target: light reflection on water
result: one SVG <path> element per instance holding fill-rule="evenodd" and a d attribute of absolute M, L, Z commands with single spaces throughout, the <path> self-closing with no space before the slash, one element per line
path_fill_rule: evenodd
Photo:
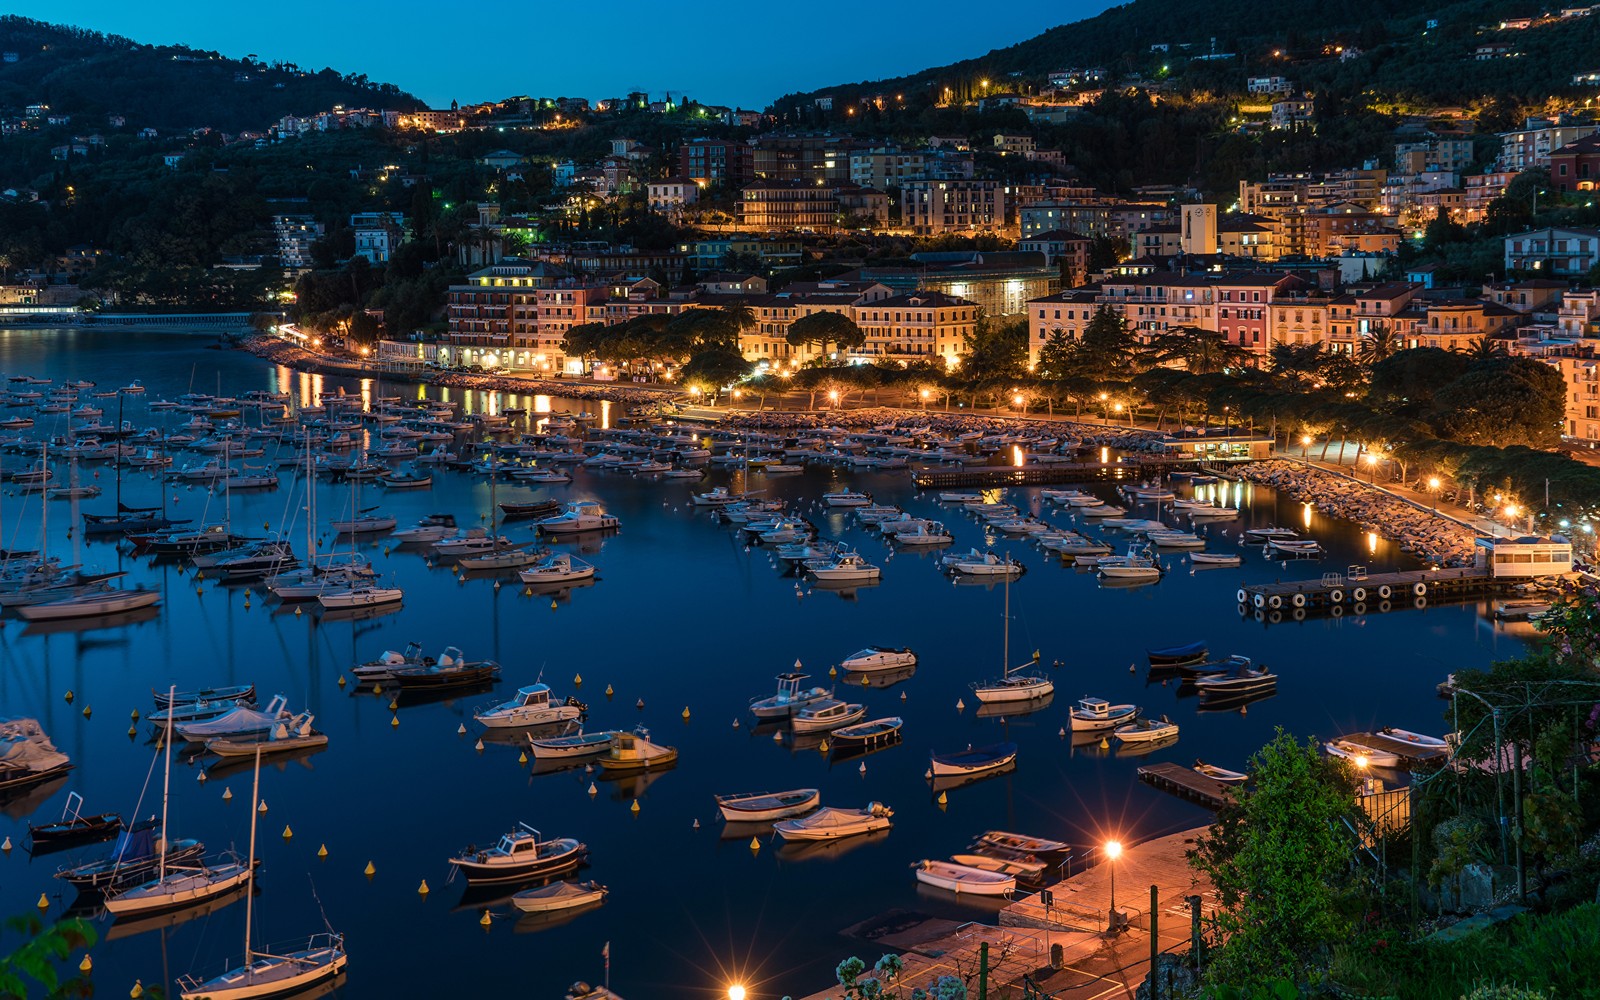
<path fill-rule="evenodd" d="M 1161 556 L 1172 572 L 1156 587 L 1110 588 L 1014 539 L 996 544 L 1026 560 L 1029 572 L 1011 587 L 1011 650 L 1039 649 L 1059 688 L 1048 709 L 1011 720 L 977 716 L 967 684 L 991 673 L 1001 646 L 1002 596 L 995 587 L 950 585 L 927 552 L 893 551 L 844 512 L 813 507 L 822 491 L 852 486 L 947 524 L 959 550 L 986 544 L 981 526 L 911 489 L 905 476 L 813 468 L 796 477 L 748 476 L 751 487 L 784 500 L 885 568 L 881 586 L 840 594 L 792 585 L 766 553 L 687 505 L 689 493 L 732 479 L 714 468 L 704 483 L 655 483 L 579 470 L 566 488 L 500 484 L 498 499 L 598 499 L 624 522 L 622 533 L 562 544 L 600 567 L 595 585 L 553 596 L 466 579 L 378 539 L 358 543 L 408 594 L 401 612 L 365 621 L 334 621 L 206 580 L 78 537 L 85 564 L 128 571 L 130 582 L 164 588 L 166 605 L 151 622 L 95 632 L 42 634 L 12 620 L 0 632 L 0 715 L 34 714 L 79 766 L 62 788 L 0 812 L 0 833 L 22 843 L 28 820 L 57 815 L 67 789 L 84 792 L 89 810 L 144 815 L 159 810 L 159 768 L 139 803 L 155 752 L 142 733 L 130 743 L 123 719 L 150 710 L 151 687 L 251 681 L 314 712 L 331 745 L 316 756 L 268 765 L 258 941 L 280 941 L 321 929 L 315 894 L 353 949 L 347 997 L 386 997 L 423 989 L 556 997 L 574 978 L 599 979 L 601 946 L 612 941 L 614 986 L 626 997 L 701 998 L 733 964 L 768 996 L 824 988 L 838 959 L 866 947 L 837 936 L 839 929 L 897 906 L 967 920 L 978 912 L 918 890 L 905 865 L 958 852 L 983 828 L 1015 829 L 1084 844 L 1113 833 L 1128 841 L 1205 822 L 1208 813 L 1137 783 L 1135 767 L 1152 759 L 1237 766 L 1281 724 L 1304 736 L 1383 726 L 1444 731 L 1434 685 L 1449 670 L 1511 655 L 1521 646 L 1459 605 L 1266 626 L 1236 613 L 1233 593 L 1242 582 L 1310 577 L 1358 562 L 1376 570 L 1409 565 L 1392 545 L 1255 487 L 1224 483 L 1205 495 L 1241 508 L 1242 518 L 1202 528 L 1218 551 L 1235 550 L 1243 526 L 1306 523 L 1330 550 L 1326 560 L 1269 561 L 1252 545 L 1241 569 L 1191 570 L 1181 553 Z M 608 424 L 621 410 L 538 395 L 493 401 L 485 393 L 298 374 L 182 337 L 0 331 L 0 370 L 121 384 L 137 373 L 155 400 L 199 388 L 290 390 L 302 406 L 328 391 L 459 400 L 470 414 L 524 407 L 513 425 L 531 430 L 540 414 L 588 409 Z M 773 739 L 743 714 L 797 658 L 819 683 L 843 656 L 869 643 L 913 646 L 923 655 L 915 674 L 891 686 L 851 688 L 873 715 L 906 718 L 904 743 L 849 762 Z M 477 742 L 471 709 L 540 678 L 590 704 L 589 729 L 646 725 L 683 756 L 677 769 L 642 780 L 605 781 L 580 769 L 530 775 L 515 743 Z M 590 845 L 593 877 L 612 888 L 605 906 L 524 938 L 508 904 L 465 897 L 442 863 L 452 849 L 489 840 L 519 820 Z M 852 850 L 806 852 L 719 838 L 713 793 L 818 786 L 829 804 L 858 807 L 875 798 L 897 809 L 893 831 Z M 349 665 L 417 640 L 432 655 L 451 643 L 506 667 L 497 690 L 430 702 L 355 695 L 336 682 Z M 96 977 L 108 985 L 218 969 L 238 952 L 243 907 L 96 946 Z M 1143 670 L 1144 648 L 1205 637 L 1215 654 L 1247 653 L 1281 672 L 1280 694 L 1241 713 L 1207 713 Z M 1068 707 L 1085 694 L 1135 702 L 1182 725 L 1180 742 L 1139 758 L 1058 739 Z M 180 754 L 173 781 L 174 834 L 245 848 L 249 770 L 197 783 L 198 768 Z M 922 778 L 928 752 L 1008 739 L 1022 746 L 1016 772 L 950 792 L 943 808 Z M 474 525 L 490 499 L 482 479 L 441 470 L 432 490 L 361 494 L 407 523 L 438 510 Z M 0 861 L 10 913 L 55 890 L 54 861 L 17 852 Z M 168 502 L 181 517 L 213 516 L 223 506 L 200 490 L 124 475 L 125 503 Z M 279 491 L 234 497 L 236 524 L 294 525 L 302 487 L 287 475 Z M 37 513 L 7 493 L 4 538 L 26 547 L 37 536 Z M 324 520 L 352 505 L 349 486 L 318 480 L 317 508 Z M 1004 496 L 1058 524 L 1079 524 L 1026 489 Z M 51 506 L 52 548 L 66 544 L 67 505 Z M 435 963 L 393 961 L 405 953 L 449 956 Z M 486 934 L 477 922 L 484 904 L 498 917 Z M 141 405 L 130 403 L 129 419 L 150 423 Z"/>

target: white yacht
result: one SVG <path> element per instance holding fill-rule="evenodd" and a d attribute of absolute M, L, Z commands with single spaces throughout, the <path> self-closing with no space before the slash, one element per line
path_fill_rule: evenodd
<path fill-rule="evenodd" d="M 523 728 L 582 719 L 587 707 L 575 698 L 558 699 L 552 697 L 550 687 L 542 682 L 520 688 L 512 699 L 474 713 L 474 719 L 487 728 Z"/>

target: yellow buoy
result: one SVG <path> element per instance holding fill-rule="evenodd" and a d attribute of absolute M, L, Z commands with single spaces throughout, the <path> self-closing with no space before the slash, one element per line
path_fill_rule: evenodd
<path fill-rule="evenodd" d="M 862 677 L 861 682 L 862 686 L 865 687 L 869 686 L 870 679 L 869 676 L 864 674 Z"/>
<path fill-rule="evenodd" d="M 837 677 L 837 670 L 835 666 L 830 666 L 829 673 L 829 677 Z"/>
<path fill-rule="evenodd" d="M 463 722 L 458 725 L 457 735 L 462 735 L 466 734 L 467 730 Z"/>
<path fill-rule="evenodd" d="M 136 707 L 131 713 L 131 721 L 137 722 L 141 718 L 141 714 Z"/>
<path fill-rule="evenodd" d="M 522 592 L 522 596 L 526 597 L 530 597 L 534 594 L 531 586 L 526 586 Z"/>
<path fill-rule="evenodd" d="M 398 727 L 399 723 L 398 716 L 396 715 L 391 718 L 391 727 Z"/>
<path fill-rule="evenodd" d="M 634 798 L 630 807 L 630 812 L 637 813 L 640 811 L 640 806 L 637 798 Z"/>
<path fill-rule="evenodd" d="M 328 855 L 328 851 L 325 844 L 321 844 L 317 853 L 317 857 L 325 859 Z"/>
<path fill-rule="evenodd" d="M 686 720 L 690 719 L 691 714 L 689 709 L 686 705 L 682 713 L 682 717 Z"/>
<path fill-rule="evenodd" d="M 605 695 L 609 697 L 613 696 L 614 692 L 613 688 L 609 683 L 605 691 Z"/>
<path fill-rule="evenodd" d="M 423 879 L 420 884 L 418 890 L 418 894 L 425 897 L 429 894 L 430 890 L 425 879 Z"/>
<path fill-rule="evenodd" d="M 396 699 L 391 699 L 388 707 L 392 711 L 397 711 L 399 706 Z"/>
<path fill-rule="evenodd" d="M 75 695 L 73 691 L 69 689 L 64 696 L 66 702 L 70 704 L 74 701 Z"/>
<path fill-rule="evenodd" d="M 575 686 L 581 686 L 582 680 L 581 674 L 575 674 L 574 680 L 573 682 Z"/>
<path fill-rule="evenodd" d="M 597 787 L 592 781 L 588 789 L 588 794 L 592 797 L 597 795 L 598 791 Z"/>
<path fill-rule="evenodd" d="M 479 922 L 481 926 L 487 927 L 491 925 L 491 916 L 489 910 L 485 909 L 483 912 Z"/>
<path fill-rule="evenodd" d="M 1040 650 L 1036 648 L 1032 654 L 1032 659 L 1035 661 L 1039 661 L 1041 658 L 1041 654 Z"/>
<path fill-rule="evenodd" d="M 550 605 L 550 610 L 554 611 L 558 609 L 558 605 L 556 599 L 552 598 Z"/>
<path fill-rule="evenodd" d="M 92 706 L 86 705 L 82 713 L 86 719 L 91 717 L 92 713 Z"/>
<path fill-rule="evenodd" d="M 9 853 L 13 848 L 12 842 L 9 836 L 6 836 L 3 842 L 0 842 L 0 852 Z"/>
<path fill-rule="evenodd" d="M 127 733 L 130 738 L 137 736 L 137 731 L 136 726 L 130 725 Z"/>
<path fill-rule="evenodd" d="M 287 823 L 283 831 L 282 837 L 287 840 L 292 838 L 293 833 L 291 828 Z"/>
<path fill-rule="evenodd" d="M 965 707 L 964 700 L 958 698 L 956 705 L 957 711 L 960 712 L 964 711 Z"/>
<path fill-rule="evenodd" d="M 347 681 L 345 676 L 341 674 L 338 679 L 337 683 L 339 687 L 343 688 L 347 685 Z"/>
<path fill-rule="evenodd" d="M 480 753 L 484 751 L 485 747 L 483 742 L 480 737 L 476 742 L 475 746 L 475 750 Z"/>
<path fill-rule="evenodd" d="M 45 893 L 42 892 L 36 905 L 42 911 L 47 910 L 50 904 L 48 899 Z"/>
<path fill-rule="evenodd" d="M 381 695 L 382 691 L 382 687 L 381 684 L 374 684 L 373 689 L 373 695 Z"/>
<path fill-rule="evenodd" d="M 939 805 L 946 805 L 948 802 L 947 794 L 943 791 L 941 791 L 937 801 Z"/>
<path fill-rule="evenodd" d="M 303 608 L 297 605 L 294 610 L 294 614 L 298 617 L 303 615 Z"/>
<path fill-rule="evenodd" d="M 370 859 L 364 870 L 363 874 L 370 879 L 375 875 L 376 871 L 374 863 Z"/>
<path fill-rule="evenodd" d="M 1109 750 L 1109 743 L 1106 737 L 1102 737 L 1098 744 L 1099 749 L 1104 750 Z"/>
<path fill-rule="evenodd" d="M 260 814 L 265 814 L 268 810 L 268 806 L 264 799 L 258 803 L 257 812 Z"/>
<path fill-rule="evenodd" d="M 133 1000 L 138 1000 L 142 997 L 144 993 L 141 981 L 137 980 L 130 991 L 129 997 Z"/>
<path fill-rule="evenodd" d="M 86 975 L 92 973 L 93 965 L 90 956 L 86 953 L 83 958 L 78 967 L 80 972 Z"/>
<path fill-rule="evenodd" d="M 830 745 L 825 737 L 818 746 L 819 752 L 826 753 L 830 750 Z"/>
<path fill-rule="evenodd" d="M 231 788 L 226 787 L 222 797 L 224 801 L 230 801 L 233 797 L 231 792 Z"/>
<path fill-rule="evenodd" d="M 519 755 L 518 763 L 524 765 L 528 763 L 528 758 L 525 751 Z"/>
<path fill-rule="evenodd" d="M 761 845 L 759 839 L 753 835 L 750 845 L 750 849 L 754 852 L 759 852 Z"/>

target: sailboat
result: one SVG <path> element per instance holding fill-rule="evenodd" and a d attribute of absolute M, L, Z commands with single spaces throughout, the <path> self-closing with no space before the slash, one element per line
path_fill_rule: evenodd
<path fill-rule="evenodd" d="M 251 889 L 246 892 L 245 951 L 243 963 L 207 981 L 189 974 L 178 978 L 179 996 L 184 1000 L 251 1000 L 294 993 L 334 978 L 345 969 L 347 961 L 343 935 L 330 931 L 310 936 L 303 949 L 279 954 L 256 951 L 252 944 L 253 918 L 253 870 L 255 858 L 261 757 L 259 750 L 256 754 L 251 816 L 250 849 L 247 879 Z"/>
<path fill-rule="evenodd" d="M 266 581 L 269 590 L 282 601 L 315 599 L 326 590 L 345 590 L 371 580 L 376 575 L 369 563 L 353 546 L 349 553 L 334 553 L 321 557 L 317 557 L 315 473 L 316 469 L 310 449 L 306 448 L 306 522 L 307 564 L 296 568 L 289 568 L 268 577 Z"/>
<path fill-rule="evenodd" d="M 82 514 L 85 535 L 119 535 L 129 531 L 146 532 L 168 528 L 177 523 L 166 516 L 164 507 L 128 507 L 122 503 L 121 490 L 122 470 L 125 462 L 120 453 L 116 463 L 116 514 Z M 131 387 L 118 391 L 118 426 L 122 426 L 123 392 L 132 391 Z"/>
<path fill-rule="evenodd" d="M 978 701 L 988 703 L 1030 701 L 1044 697 L 1053 693 L 1053 683 L 1048 677 L 1037 674 L 1022 675 L 1017 672 L 1037 663 L 1037 654 L 1032 661 L 1013 668 L 1009 664 L 1009 594 L 1010 576 L 1005 578 L 1004 593 L 1004 609 L 1002 677 L 997 680 L 974 682 L 971 687 Z"/>
<path fill-rule="evenodd" d="M 214 866 L 204 864 L 194 867 L 169 867 L 166 852 L 161 853 L 155 879 L 109 893 L 103 905 L 113 916 L 142 915 L 199 904 L 232 891 L 245 883 L 250 877 L 249 868 L 234 861 Z M 165 734 L 165 768 L 163 789 L 162 830 L 166 829 L 168 817 L 173 736 L 173 721 L 169 714 Z M 169 689 L 169 697 L 175 694 L 175 689 Z"/>

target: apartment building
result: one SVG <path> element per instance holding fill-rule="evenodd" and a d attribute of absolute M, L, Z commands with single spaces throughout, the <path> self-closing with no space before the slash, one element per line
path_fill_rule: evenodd
<path fill-rule="evenodd" d="M 1549 157 L 1549 167 L 1552 184 L 1561 192 L 1593 191 L 1600 182 L 1600 134 L 1593 134 L 1569 143 L 1552 152 Z"/>
<path fill-rule="evenodd" d="M 1566 385 L 1564 437 L 1571 441 L 1584 443 L 1591 448 L 1600 446 L 1600 359 L 1590 356 L 1565 356 L 1552 359 L 1552 363 L 1558 368 Z"/>
<path fill-rule="evenodd" d="M 736 204 L 736 214 L 741 227 L 754 230 L 831 232 L 835 228 L 839 210 L 837 186 L 789 180 L 762 180 L 745 185 Z"/>
<path fill-rule="evenodd" d="M 901 189 L 901 224 L 917 235 L 935 235 L 954 232 L 996 231 L 1005 224 L 1005 196 L 1003 183 L 992 180 L 912 180 L 904 183 Z"/>
<path fill-rule="evenodd" d="M 927 159 L 922 152 L 911 152 L 882 148 L 868 149 L 849 153 L 849 178 L 852 184 L 881 191 L 900 187 L 908 181 L 925 179 L 927 169 Z"/>
<path fill-rule="evenodd" d="M 699 138 L 684 143 L 678 150 L 678 174 L 706 187 L 718 189 L 736 190 L 753 179 L 753 148 L 745 141 Z"/>
<path fill-rule="evenodd" d="M 325 227 L 312 216 L 304 214 L 279 214 L 273 216 L 273 228 L 278 258 L 282 267 L 291 270 L 309 268 L 312 263 L 312 245 L 324 235 Z"/>
<path fill-rule="evenodd" d="M 1600 229 L 1550 227 L 1509 235 L 1503 238 L 1504 266 L 1509 270 L 1533 270 L 1559 276 L 1577 277 L 1587 275 L 1600 261 Z"/>
<path fill-rule="evenodd" d="M 1175 210 L 1160 202 L 1124 202 L 1111 199 L 1071 199 L 1050 199 L 1023 204 L 1017 212 L 1021 235 L 1025 238 L 1053 230 L 1065 230 L 1091 238 L 1105 237 L 1127 246 L 1135 235 L 1156 226 L 1174 223 L 1178 217 Z"/>
<path fill-rule="evenodd" d="M 1528 118 L 1521 129 L 1499 134 L 1502 146 L 1496 162 L 1496 170 L 1516 172 L 1550 165 L 1552 153 L 1564 146 L 1595 133 L 1599 127 L 1590 121 L 1581 123 L 1565 117 L 1556 119 Z"/>
<path fill-rule="evenodd" d="M 948 368 L 955 367 L 975 330 L 979 312 L 976 303 L 936 291 L 916 291 L 853 306 L 853 318 L 866 336 L 866 344 L 855 354 L 874 360 L 925 361 L 936 357 Z"/>
<path fill-rule="evenodd" d="M 353 232 L 355 244 L 355 255 L 375 264 L 386 263 L 405 238 L 405 217 L 399 213 L 383 212 L 365 212 L 353 214 L 349 217 L 349 225 Z"/>

